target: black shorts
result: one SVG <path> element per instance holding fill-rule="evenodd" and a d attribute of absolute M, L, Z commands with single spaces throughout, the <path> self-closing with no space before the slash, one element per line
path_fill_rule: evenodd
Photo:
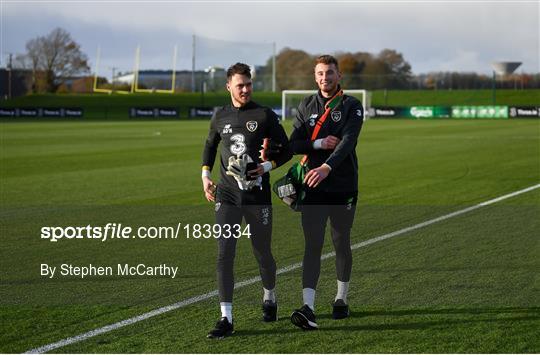
<path fill-rule="evenodd" d="M 358 191 L 338 192 L 333 192 L 321 191 L 314 189 L 309 189 L 308 187 L 303 203 L 305 205 L 346 205 L 355 206 L 357 202 L 358 196 Z"/>
<path fill-rule="evenodd" d="M 216 197 L 216 203 L 218 203 L 238 206 L 253 205 L 271 205 L 271 190 L 269 184 L 262 183 L 264 184 L 260 187 L 254 187 L 253 189 L 246 191 L 240 190 L 237 186 L 233 187 L 229 186 L 226 184 L 220 184 L 217 186 Z"/>

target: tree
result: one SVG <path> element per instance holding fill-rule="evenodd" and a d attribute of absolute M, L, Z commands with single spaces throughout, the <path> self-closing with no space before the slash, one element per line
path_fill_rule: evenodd
<path fill-rule="evenodd" d="M 409 63 L 404 59 L 402 54 L 394 50 L 388 49 L 384 49 L 378 54 L 377 59 L 383 63 L 385 67 L 385 71 L 384 75 L 387 75 L 386 86 L 394 88 L 407 88 L 409 83 L 412 76 L 411 67 Z"/>
<path fill-rule="evenodd" d="M 342 83 L 342 87 L 351 89 L 362 88 L 363 83 L 361 77 L 361 75 L 365 66 L 365 62 L 358 61 L 355 55 L 347 52 L 348 53 L 340 53 L 336 54 L 340 70 L 343 75 Z"/>
<path fill-rule="evenodd" d="M 372 90 L 385 88 L 386 73 L 387 71 L 385 64 L 380 60 L 373 55 L 368 53 L 363 52 L 359 52 L 355 54 L 355 56 L 359 62 L 363 63 L 362 80 L 361 88 Z"/>
<path fill-rule="evenodd" d="M 33 72 L 33 77 L 32 92 L 54 92 L 64 83 L 66 79 L 75 75 L 85 73 L 89 71 L 88 58 L 81 50 L 79 44 L 74 41 L 66 30 L 60 28 L 56 28 L 47 35 L 38 37 L 30 40 L 26 43 L 26 54 L 22 57 L 18 58 L 19 63 Z"/>
<path fill-rule="evenodd" d="M 296 50 L 288 48 L 284 48 L 276 57 L 276 79 L 278 87 L 282 90 L 285 89 L 309 89 L 315 87 L 313 72 L 314 58 L 307 53 L 301 50 Z"/>
<path fill-rule="evenodd" d="M 385 88 L 394 89 L 410 88 L 414 84 L 410 64 L 404 59 L 402 54 L 394 50 L 385 49 L 376 55 L 366 52 L 341 52 L 335 53 L 343 78 L 342 83 L 344 88 L 355 89 L 360 88 L 372 90 Z M 289 48 L 285 48 L 276 56 L 277 78 L 278 89 L 315 89 L 316 85 L 313 78 L 313 67 L 316 57 L 304 51 Z M 271 57 L 267 63 L 267 67 L 271 67 Z"/>

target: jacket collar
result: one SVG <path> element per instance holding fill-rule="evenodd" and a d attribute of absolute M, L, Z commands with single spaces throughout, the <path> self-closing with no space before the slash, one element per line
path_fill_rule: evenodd
<path fill-rule="evenodd" d="M 235 107 L 231 102 L 230 104 L 230 108 L 233 110 L 238 111 L 242 111 L 250 109 L 255 107 L 258 105 L 252 100 L 250 100 L 247 104 L 239 108 Z"/>
<path fill-rule="evenodd" d="M 323 96 L 322 95 L 320 88 L 317 92 L 317 99 L 320 104 L 324 107 L 325 105 L 331 97 L 329 98 L 327 98 Z M 337 92 L 341 90 L 341 86 L 338 84 L 336 93 Z"/>

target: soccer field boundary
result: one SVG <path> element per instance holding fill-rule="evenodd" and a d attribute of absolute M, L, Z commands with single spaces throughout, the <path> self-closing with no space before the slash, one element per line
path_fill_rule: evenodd
<path fill-rule="evenodd" d="M 74 336 L 63 339 L 59 341 L 29 350 L 25 353 L 45 353 L 65 346 L 83 341 L 91 338 L 159 315 L 196 303 L 212 298 L 218 295 L 218 290 L 214 290 L 207 293 L 201 294 L 178 302 L 167 306 L 161 307 L 143 314 L 114 323 Z M 350 249 L 355 250 L 388 239 L 443 221 L 507 199 L 540 188 L 540 183 L 535 185 L 504 195 L 480 203 L 454 212 L 389 233 L 352 245 Z M 279 269 L 277 270 L 277 274 L 283 274 L 301 268 L 302 263 L 298 262 Z M 234 288 L 236 289 L 251 285 L 261 280 L 259 276 L 236 283 Z M 321 261 L 335 256 L 335 252 L 330 252 L 321 256 Z"/>

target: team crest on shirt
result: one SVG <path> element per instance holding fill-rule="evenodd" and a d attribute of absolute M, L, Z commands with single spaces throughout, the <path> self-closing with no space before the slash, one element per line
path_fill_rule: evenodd
<path fill-rule="evenodd" d="M 231 124 L 226 124 L 223 129 L 222 132 L 222 134 L 228 134 L 232 133 L 232 131 Z"/>
<path fill-rule="evenodd" d="M 334 122 L 339 122 L 341 119 L 341 111 L 334 111 L 331 113 L 331 117 Z"/>
<path fill-rule="evenodd" d="M 246 129 L 247 127 L 248 131 L 253 132 L 257 129 L 258 125 L 257 121 L 248 121 L 246 124 Z"/>

